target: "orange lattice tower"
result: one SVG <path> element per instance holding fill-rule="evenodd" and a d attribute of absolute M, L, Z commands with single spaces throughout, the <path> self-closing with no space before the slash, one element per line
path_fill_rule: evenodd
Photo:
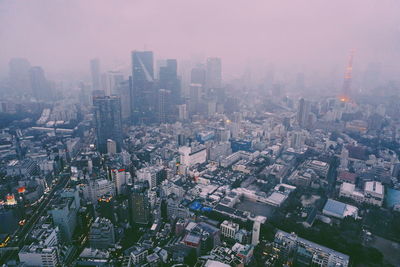
<path fill-rule="evenodd" d="M 351 86 L 352 78 L 353 60 L 355 51 L 353 50 L 351 50 L 347 67 L 345 72 L 343 85 L 342 92 L 340 99 L 343 102 L 349 102 L 351 98 Z"/>

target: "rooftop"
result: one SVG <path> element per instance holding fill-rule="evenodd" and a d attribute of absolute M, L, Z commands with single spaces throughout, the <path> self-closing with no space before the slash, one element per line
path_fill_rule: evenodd
<path fill-rule="evenodd" d="M 357 175 L 355 173 L 351 173 L 346 171 L 341 171 L 338 176 L 338 180 L 347 181 L 345 182 L 355 183 L 356 181 Z"/>
<path fill-rule="evenodd" d="M 384 187 L 383 186 L 380 182 L 374 181 L 369 181 L 365 183 L 365 191 L 370 192 L 377 193 L 375 194 L 380 194 L 382 195 L 384 191 Z"/>
<path fill-rule="evenodd" d="M 347 204 L 331 199 L 328 199 L 328 200 L 323 209 L 323 212 L 338 218 L 343 218 L 347 216 L 351 216 L 356 217 L 358 213 L 358 211 L 357 207 Z"/>

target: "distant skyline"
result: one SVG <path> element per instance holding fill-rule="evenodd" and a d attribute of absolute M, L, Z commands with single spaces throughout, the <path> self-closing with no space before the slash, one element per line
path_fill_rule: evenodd
<path fill-rule="evenodd" d="M 274 1 L 256 0 L 252 1 L 210 0 L 131 1 L 75 0 L 61 1 L 47 0 L 25 1 L 18 0 L 10 1 L 5 0 L 0 3 L 0 38 L 2 42 L 0 54 L 0 74 L 3 78 L 8 73 L 8 61 L 14 57 L 23 57 L 28 59 L 32 65 L 42 66 L 49 75 L 63 72 L 84 73 L 90 75 L 89 60 L 93 58 L 100 58 L 103 71 L 129 68 L 131 51 L 144 49 L 154 51 L 155 58 L 175 58 L 179 60 L 205 61 L 206 57 L 221 57 L 223 64 L 223 77 L 229 78 L 240 77 L 247 68 L 257 68 L 263 70 L 271 64 L 292 72 L 329 72 L 333 69 L 344 72 L 349 51 L 354 48 L 356 52 L 354 67 L 361 72 L 370 63 L 376 62 L 382 65 L 383 74 L 393 77 L 400 68 L 400 18 L 398 14 L 400 2 L 395 0 L 380 1 L 364 0 L 346 1 L 296 0 Z"/>

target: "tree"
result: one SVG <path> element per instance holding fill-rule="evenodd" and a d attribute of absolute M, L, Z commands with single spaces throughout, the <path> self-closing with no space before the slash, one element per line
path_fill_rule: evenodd
<path fill-rule="evenodd" d="M 196 264 L 197 260 L 197 255 L 195 249 L 191 249 L 186 257 L 185 256 L 184 263 L 187 264 L 189 266 L 194 266 Z"/>

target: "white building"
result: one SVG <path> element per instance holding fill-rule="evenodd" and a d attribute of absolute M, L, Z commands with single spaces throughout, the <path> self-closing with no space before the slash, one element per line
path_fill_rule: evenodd
<path fill-rule="evenodd" d="M 104 195 L 108 195 L 115 196 L 115 188 L 114 183 L 106 179 L 98 179 L 94 180 L 90 180 L 88 186 L 88 196 L 85 196 L 94 204 L 96 204 L 98 199 Z"/>
<path fill-rule="evenodd" d="M 337 201 L 329 198 L 323 209 L 323 214 L 329 216 L 334 217 L 340 219 L 342 219 L 348 216 L 355 217 L 353 218 L 358 218 L 358 208 L 354 206 Z"/>
<path fill-rule="evenodd" d="M 178 105 L 178 108 L 179 120 L 183 121 L 188 120 L 188 112 L 187 105 L 185 104 L 180 104 L 182 105 Z"/>
<path fill-rule="evenodd" d="M 138 181 L 148 181 L 150 188 L 154 188 L 158 186 L 162 181 L 163 179 L 163 175 L 162 170 L 163 172 L 163 167 L 161 166 L 151 166 L 149 167 L 143 168 L 138 170 L 136 174 L 137 176 Z"/>
<path fill-rule="evenodd" d="M 293 131 L 295 132 L 291 132 L 288 134 L 289 140 L 289 146 L 294 149 L 299 149 L 304 146 L 306 138 L 306 136 L 305 131 Z"/>
<path fill-rule="evenodd" d="M 235 237 L 236 232 L 239 230 L 239 225 L 235 223 L 226 220 L 220 225 L 221 233 L 224 237 L 225 237 L 234 239 Z"/>
<path fill-rule="evenodd" d="M 114 181 L 115 185 L 116 192 L 117 194 L 121 194 L 122 193 L 122 189 L 124 185 L 128 185 L 132 184 L 131 174 L 124 169 L 115 170 L 117 169 L 115 169 L 111 171 L 112 180 Z"/>
<path fill-rule="evenodd" d="M 364 192 L 365 202 L 366 202 L 373 205 L 382 206 L 384 198 L 384 189 L 383 185 L 379 182 L 375 181 L 368 181 L 367 183 L 366 181 L 364 188 Z"/>
<path fill-rule="evenodd" d="M 207 151 L 205 147 L 201 146 L 195 149 L 187 146 L 183 146 L 179 148 L 180 156 L 180 163 L 185 166 L 190 167 L 196 164 L 200 164 L 206 162 L 207 158 Z"/>
<path fill-rule="evenodd" d="M 340 189 L 339 196 L 342 197 L 350 198 L 360 203 L 362 203 L 365 201 L 363 192 L 356 189 L 354 184 L 344 182 L 340 187 Z"/>
<path fill-rule="evenodd" d="M 349 156 L 349 151 L 345 148 L 343 148 L 341 153 L 340 162 L 340 169 L 342 169 L 346 170 L 348 168 Z"/>
<path fill-rule="evenodd" d="M 334 250 L 312 242 L 305 239 L 299 237 L 294 233 L 288 233 L 278 230 L 275 235 L 275 239 L 273 245 L 275 249 L 279 251 L 283 255 L 287 256 L 295 254 L 295 257 L 299 248 L 303 249 L 300 251 L 306 251 L 310 256 L 310 266 L 333 267 L 345 267 L 349 266 L 349 256 Z"/>
<path fill-rule="evenodd" d="M 59 265 L 58 251 L 56 247 L 45 247 L 32 244 L 33 245 L 27 245 L 22 248 L 18 254 L 21 263 L 22 262 L 27 266 L 34 266 L 55 267 Z"/>
<path fill-rule="evenodd" d="M 256 218 L 256 220 L 254 221 L 252 233 L 252 240 L 251 244 L 254 246 L 258 245 L 259 241 L 260 229 L 261 225 L 261 221 Z"/>
<path fill-rule="evenodd" d="M 136 247 L 136 246 L 131 248 L 132 250 L 130 253 L 129 257 L 129 261 L 128 266 L 134 266 L 139 265 L 145 262 L 148 255 L 148 250 L 142 247 Z"/>
<path fill-rule="evenodd" d="M 58 226 L 54 228 L 47 224 L 43 224 L 43 225 L 33 230 L 32 234 L 35 239 L 38 240 L 30 245 L 27 245 L 22 248 L 18 254 L 19 256 L 20 262 L 24 263 L 24 266 L 58 266 L 59 262 L 59 253 L 57 247 L 59 243 L 59 231 Z"/>
<path fill-rule="evenodd" d="M 342 197 L 350 198 L 360 203 L 366 203 L 378 206 L 382 206 L 384 198 L 384 189 L 383 185 L 379 182 L 375 181 L 369 181 L 364 184 L 364 191 L 356 189 L 354 184 L 343 182 L 340 188 L 339 196 Z"/>
<path fill-rule="evenodd" d="M 117 153 L 117 145 L 115 141 L 111 139 L 107 139 L 107 154 L 109 155 L 113 155 Z"/>

